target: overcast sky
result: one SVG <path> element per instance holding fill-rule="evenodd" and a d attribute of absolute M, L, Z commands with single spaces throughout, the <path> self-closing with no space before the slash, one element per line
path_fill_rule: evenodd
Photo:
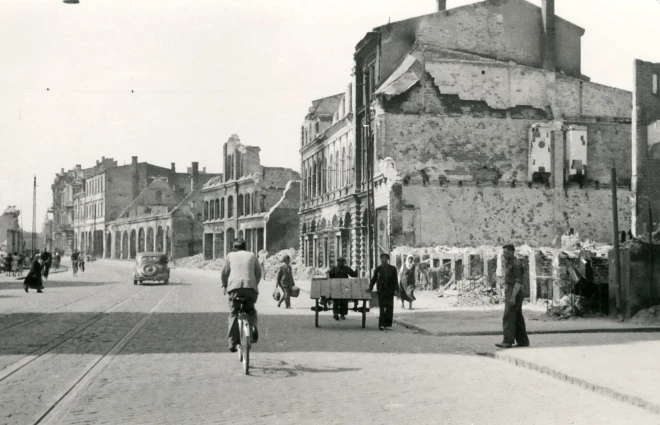
<path fill-rule="evenodd" d="M 299 168 L 299 127 L 312 99 L 342 92 L 350 80 L 354 45 L 374 26 L 435 11 L 435 0 L 80 0 L 78 5 L 67 5 L 58 0 L 0 0 L 0 211 L 10 204 L 24 207 L 23 225 L 29 230 L 32 216 L 32 176 L 38 177 L 38 228 L 52 199 L 50 185 L 60 168 L 89 167 L 102 156 L 115 158 L 122 165 L 137 155 L 139 160 L 165 166 L 174 161 L 182 171 L 194 160 L 211 172 L 221 172 L 222 144 L 235 132 L 245 144 L 261 146 L 262 165 Z M 633 58 L 660 62 L 660 0 L 556 0 L 557 14 L 586 29 L 583 39 L 583 72 L 597 82 L 631 91 Z M 475 2 L 468 0 L 448 0 L 448 8 Z"/>

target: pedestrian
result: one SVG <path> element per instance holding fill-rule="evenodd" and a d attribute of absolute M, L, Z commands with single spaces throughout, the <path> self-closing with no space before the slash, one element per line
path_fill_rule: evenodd
<path fill-rule="evenodd" d="M 504 273 L 504 279 L 506 287 L 504 304 L 505 304 L 503 319 L 503 342 L 496 344 L 497 347 L 504 348 L 511 348 L 515 340 L 517 347 L 529 347 L 529 342 L 524 319 L 522 312 L 522 306 L 524 297 L 523 290 L 523 267 L 519 259 L 515 258 L 515 246 L 512 244 L 508 244 L 503 247 Z"/>
<path fill-rule="evenodd" d="M 416 267 L 414 263 L 414 258 L 412 255 L 408 255 L 405 263 L 401 270 L 399 277 L 399 288 L 401 304 L 402 308 L 405 308 L 405 301 L 408 301 L 409 305 L 409 310 L 413 310 L 412 304 L 414 300 L 416 300 L 414 293 L 418 277 Z"/>
<path fill-rule="evenodd" d="M 16 276 L 18 272 L 18 268 L 19 260 L 18 252 L 14 252 L 12 258 L 12 275 L 15 276 Z"/>
<path fill-rule="evenodd" d="M 266 273 L 265 262 L 268 256 L 268 251 L 264 249 L 262 249 L 256 254 L 258 255 L 259 263 L 260 263 L 263 275 L 262 277 L 265 281 L 266 276 Z"/>
<path fill-rule="evenodd" d="M 53 269 L 58 271 L 61 263 L 61 255 L 58 249 L 55 253 L 53 263 Z"/>
<path fill-rule="evenodd" d="M 32 262 L 30 271 L 27 275 L 24 280 L 24 289 L 27 294 L 29 288 L 36 289 L 38 293 L 42 293 L 44 289 L 42 279 L 42 259 L 40 254 L 36 254 Z"/>
<path fill-rule="evenodd" d="M 84 254 L 80 253 L 78 255 L 78 267 L 80 271 L 85 272 L 85 258 Z"/>
<path fill-rule="evenodd" d="M 225 294 L 229 294 L 229 300 L 230 314 L 228 320 L 228 335 L 229 351 L 237 352 L 236 346 L 240 344 L 240 333 L 237 320 L 239 305 L 236 301 L 237 297 L 245 300 L 244 307 L 249 317 L 249 321 L 253 331 L 252 336 L 252 343 L 258 342 L 257 313 L 255 306 L 258 296 L 258 285 L 261 280 L 262 271 L 258 260 L 255 254 L 246 250 L 246 244 L 244 240 L 239 238 L 234 241 L 233 245 L 234 251 L 226 255 L 225 262 L 221 274 L 222 284 Z"/>
<path fill-rule="evenodd" d="M 5 258 L 5 268 L 6 276 L 11 276 L 12 274 L 12 267 L 13 257 L 10 251 L 7 256 Z"/>
<path fill-rule="evenodd" d="M 278 309 L 283 301 L 287 309 L 291 309 L 290 296 L 291 290 L 295 284 L 292 273 L 292 269 L 290 265 L 290 259 L 289 255 L 285 255 L 282 260 L 284 264 L 282 264 L 278 271 L 276 281 L 276 287 L 278 287 L 282 290 L 283 294 L 278 303 Z"/>
<path fill-rule="evenodd" d="M 22 276 L 23 270 L 25 263 L 25 257 L 23 253 L 21 252 L 18 256 L 18 273 L 21 278 Z"/>
<path fill-rule="evenodd" d="M 78 272 L 78 264 L 79 254 L 77 250 L 74 250 L 71 255 L 72 267 L 72 272 L 74 277 L 76 277 Z"/>
<path fill-rule="evenodd" d="M 49 272 L 52 265 L 52 256 L 50 252 L 49 253 L 45 247 L 44 248 L 42 254 L 41 252 L 41 257 L 43 261 L 43 267 L 42 265 L 43 272 L 43 276 L 46 281 L 48 280 Z"/>
<path fill-rule="evenodd" d="M 379 330 L 390 329 L 393 323 L 393 313 L 394 297 L 399 287 L 396 267 L 389 264 L 390 256 L 386 253 L 382 253 L 380 257 L 381 263 L 374 271 L 370 282 L 369 293 L 376 284 L 378 294 L 379 310 Z"/>
<path fill-rule="evenodd" d="M 337 261 L 337 265 L 331 268 L 328 273 L 328 278 L 340 278 L 357 277 L 357 272 L 346 265 L 346 261 L 344 257 L 340 257 Z M 348 300 L 333 300 L 333 318 L 336 320 L 345 320 L 345 316 L 348 314 Z"/>

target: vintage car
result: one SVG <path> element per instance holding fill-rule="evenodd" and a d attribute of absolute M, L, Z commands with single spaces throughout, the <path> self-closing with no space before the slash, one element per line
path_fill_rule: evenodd
<path fill-rule="evenodd" d="M 134 285 L 147 281 L 160 282 L 164 282 L 164 284 L 168 284 L 170 275 L 170 269 L 168 265 L 168 259 L 165 254 L 157 252 L 145 252 L 136 254 L 135 265 L 133 273 L 134 279 Z"/>

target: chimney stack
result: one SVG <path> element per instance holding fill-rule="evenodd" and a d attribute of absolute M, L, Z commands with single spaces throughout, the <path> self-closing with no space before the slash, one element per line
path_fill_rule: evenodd
<path fill-rule="evenodd" d="M 199 179 L 199 171 L 198 162 L 192 162 L 192 168 L 191 187 L 191 191 L 195 191 L 198 187 Z"/>
<path fill-rule="evenodd" d="M 171 171 L 175 173 L 176 171 L 176 166 L 174 162 L 172 162 L 171 165 Z"/>
<path fill-rule="evenodd" d="M 443 11 L 447 9 L 447 0 L 436 0 L 437 4 L 438 11 Z"/>
<path fill-rule="evenodd" d="M 543 67 L 545 70 L 555 72 L 556 70 L 556 39 L 555 16 L 555 4 L 554 0 L 542 0 L 542 7 L 543 37 Z"/>

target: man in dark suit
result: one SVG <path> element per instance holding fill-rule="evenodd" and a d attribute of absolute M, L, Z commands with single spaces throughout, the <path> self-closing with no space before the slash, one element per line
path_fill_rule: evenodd
<path fill-rule="evenodd" d="M 504 274 L 504 279 L 506 286 L 504 303 L 505 307 L 503 319 L 503 331 L 504 335 L 503 342 L 496 344 L 497 347 L 504 348 L 512 348 L 515 339 L 518 347 L 526 347 L 530 344 L 522 311 L 522 306 L 524 297 L 523 292 L 523 267 L 519 259 L 515 258 L 515 246 L 511 244 L 503 246 Z"/>
<path fill-rule="evenodd" d="M 380 311 L 379 316 L 379 330 L 387 329 L 392 327 L 393 319 L 393 312 L 394 298 L 398 285 L 397 268 L 389 264 L 390 256 L 384 252 L 380 257 L 381 263 L 375 270 L 371 279 L 369 291 L 372 291 L 376 284 L 378 295 L 379 307 Z"/>

